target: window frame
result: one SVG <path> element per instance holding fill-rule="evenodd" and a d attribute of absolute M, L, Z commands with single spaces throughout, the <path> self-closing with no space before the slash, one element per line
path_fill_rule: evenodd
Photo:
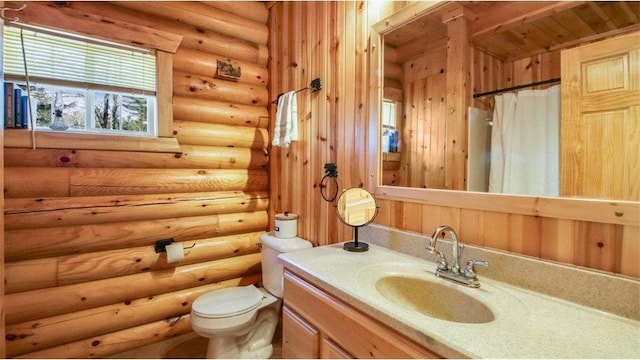
<path fill-rule="evenodd" d="M 138 26 L 135 30 L 154 34 L 150 40 L 141 47 L 156 50 L 156 83 L 157 137 L 146 137 L 123 135 L 97 135 L 93 133 L 63 133 L 45 130 L 41 130 L 33 132 L 22 129 L 7 129 L 4 133 L 5 147 L 30 148 L 104 150 L 125 151 L 135 151 L 169 153 L 181 153 L 181 149 L 177 140 L 173 135 L 173 109 L 172 105 L 173 87 L 173 55 L 177 50 L 182 39 L 181 35 L 165 32 L 159 34 L 158 30 L 142 26 Z M 65 28 L 60 28 L 53 18 L 42 11 L 26 12 L 21 17 L 21 22 L 79 34 L 91 37 L 97 37 L 118 43 L 126 43 L 127 38 L 133 38 L 134 33 L 128 28 L 117 23 L 99 27 L 93 26 L 92 19 L 82 18 L 69 18 L 65 24 Z M 119 34 L 120 38 L 113 38 L 112 34 Z M 41 7 L 37 3 L 33 9 Z"/>

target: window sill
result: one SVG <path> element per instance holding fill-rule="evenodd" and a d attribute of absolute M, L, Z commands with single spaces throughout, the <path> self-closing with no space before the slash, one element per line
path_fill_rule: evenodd
<path fill-rule="evenodd" d="M 146 152 L 169 153 L 180 153 L 181 149 L 176 138 L 168 137 L 159 137 L 155 138 L 111 135 L 55 132 L 56 131 L 36 131 L 35 136 L 36 148 L 57 149 L 68 149 L 130 151 Z M 32 141 L 31 131 L 22 129 L 5 129 L 4 134 L 4 146 L 8 148 L 33 148 Z"/>
<path fill-rule="evenodd" d="M 400 161 L 400 153 L 398 152 L 393 153 L 387 152 L 383 152 L 383 161 Z"/>

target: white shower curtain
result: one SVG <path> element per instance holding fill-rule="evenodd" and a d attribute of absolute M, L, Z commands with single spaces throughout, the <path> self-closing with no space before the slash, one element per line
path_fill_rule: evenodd
<path fill-rule="evenodd" d="M 544 90 L 525 90 L 496 96 L 491 139 L 491 160 L 488 192 L 526 195 L 559 196 L 559 142 L 560 120 L 560 86 L 556 85 Z"/>

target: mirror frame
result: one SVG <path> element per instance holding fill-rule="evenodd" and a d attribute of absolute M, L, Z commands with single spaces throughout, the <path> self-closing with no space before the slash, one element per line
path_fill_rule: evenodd
<path fill-rule="evenodd" d="M 625 225 L 640 226 L 640 202 L 630 201 L 551 197 L 544 197 L 448 190 L 413 188 L 382 185 L 382 155 L 379 150 L 381 145 L 380 116 L 382 112 L 383 87 L 384 77 L 383 72 L 384 56 L 383 36 L 392 30 L 414 20 L 427 13 L 440 9 L 449 3 L 448 1 L 417 1 L 374 24 L 370 29 L 369 64 L 369 91 L 367 153 L 367 169 L 368 179 L 367 188 L 376 198 L 451 207 L 524 215 Z M 470 97 L 464 104 L 471 104 L 472 99 Z"/>

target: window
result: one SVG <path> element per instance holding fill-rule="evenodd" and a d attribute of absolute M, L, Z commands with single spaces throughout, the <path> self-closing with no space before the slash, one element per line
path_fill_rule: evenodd
<path fill-rule="evenodd" d="M 64 33 L 27 29 L 23 29 L 24 46 L 30 82 L 31 112 L 35 118 L 36 129 L 57 128 L 51 124 L 63 121 L 68 131 L 116 134 L 120 135 L 157 136 L 156 85 L 156 57 L 148 51 Z M 5 81 L 14 83 L 14 89 L 19 89 L 18 96 L 27 96 L 27 91 L 20 28 L 4 26 L 4 63 Z"/>
<path fill-rule="evenodd" d="M 388 153 L 394 153 L 399 152 L 399 131 L 398 124 L 399 112 L 401 108 L 396 101 L 383 99 L 382 126 L 382 151 Z"/>

